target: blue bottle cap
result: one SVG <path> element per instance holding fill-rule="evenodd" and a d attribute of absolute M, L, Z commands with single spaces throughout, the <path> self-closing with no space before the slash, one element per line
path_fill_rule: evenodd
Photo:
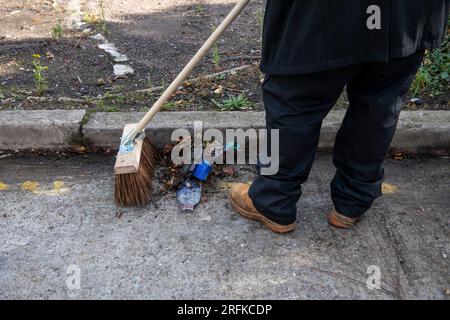
<path fill-rule="evenodd" d="M 201 164 L 197 164 L 192 175 L 196 178 L 202 181 L 205 181 L 208 177 L 212 169 L 212 167 L 209 163 L 203 162 Z"/>

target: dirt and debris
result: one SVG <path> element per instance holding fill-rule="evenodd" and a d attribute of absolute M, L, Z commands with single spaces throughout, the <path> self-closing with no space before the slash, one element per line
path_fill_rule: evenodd
<path fill-rule="evenodd" d="M 163 2 L 104 0 L 106 11 L 102 14 L 96 2 L 81 0 L 76 1 L 42 0 L 30 1 L 0 0 L 0 110 L 15 109 L 86 109 L 92 111 L 145 111 L 157 98 L 160 92 L 127 94 L 152 87 L 166 87 L 233 6 L 234 1 L 221 1 L 167 0 Z M 191 77 L 205 76 L 220 71 L 248 64 L 253 67 L 235 75 L 208 79 L 182 88 L 163 109 L 167 111 L 186 110 L 223 110 L 213 102 L 241 96 L 245 98 L 233 110 L 262 110 L 262 101 L 260 87 L 262 75 L 258 68 L 261 51 L 261 32 L 264 10 L 264 0 L 254 0 L 194 72 Z M 448 92 L 438 97 L 421 100 L 414 99 L 405 105 L 405 109 L 449 109 Z M 49 68 L 43 72 L 48 88 L 41 97 L 37 97 L 33 74 L 32 56 L 35 52 L 41 54 L 41 64 Z M 99 40 L 94 39 L 98 33 L 122 55 L 127 57 L 126 70 L 119 70 L 114 60 L 103 50 L 99 48 Z M 347 100 L 344 93 L 335 108 L 346 108 Z M 69 22 L 78 27 L 69 29 Z M 74 21 L 76 12 L 80 21 Z"/>

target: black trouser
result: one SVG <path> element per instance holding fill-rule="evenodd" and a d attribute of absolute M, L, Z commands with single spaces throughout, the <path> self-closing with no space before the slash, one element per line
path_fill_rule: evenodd
<path fill-rule="evenodd" d="M 334 205 L 338 212 L 349 217 L 359 217 L 370 208 L 374 200 L 381 195 L 381 187 L 384 173 L 382 164 L 387 153 L 395 131 L 401 107 L 405 97 L 423 58 L 423 50 L 410 56 L 385 62 L 360 64 L 319 73 L 300 75 L 268 75 L 262 89 L 266 112 L 266 129 L 279 129 L 279 172 L 271 176 L 258 176 L 252 184 L 249 193 L 256 209 L 271 219 L 282 224 L 290 224 L 296 221 L 296 204 L 301 195 L 301 184 L 307 180 L 316 153 L 322 121 L 333 106 L 346 85 L 349 102 L 349 106 L 335 142 L 334 153 L 334 164 L 337 170 L 331 185 L 331 194 Z"/>

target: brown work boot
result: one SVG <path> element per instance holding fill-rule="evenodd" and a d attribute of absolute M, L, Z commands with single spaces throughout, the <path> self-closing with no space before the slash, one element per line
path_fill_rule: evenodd
<path fill-rule="evenodd" d="M 347 217 L 339 213 L 334 209 L 328 214 L 328 220 L 329 224 L 335 227 L 340 228 L 349 229 L 347 228 L 352 228 L 359 219 L 360 218 L 353 218 Z"/>
<path fill-rule="evenodd" d="M 272 231 L 278 233 L 286 233 L 291 231 L 295 229 L 297 225 L 294 223 L 287 225 L 279 224 L 271 220 L 256 210 L 251 199 L 248 195 L 249 185 L 241 183 L 237 183 L 232 186 L 229 195 L 229 199 L 232 206 L 238 214 L 246 218 L 262 222 L 264 225 Z"/>

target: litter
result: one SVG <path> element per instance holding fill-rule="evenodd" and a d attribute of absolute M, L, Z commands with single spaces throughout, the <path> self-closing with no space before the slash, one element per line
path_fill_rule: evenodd
<path fill-rule="evenodd" d="M 181 206 L 181 212 L 193 212 L 196 205 L 200 202 L 201 198 L 202 190 L 202 185 L 192 180 L 188 180 L 177 192 L 177 198 Z"/>
<path fill-rule="evenodd" d="M 232 150 L 235 151 L 240 146 L 233 143 L 227 143 L 224 147 L 217 141 L 213 141 L 206 146 L 202 155 L 208 155 L 208 157 L 203 157 L 201 164 L 186 164 L 182 167 L 180 175 L 184 180 L 177 192 L 177 198 L 181 206 L 181 212 L 193 212 L 196 205 L 200 202 L 203 188 L 202 186 L 202 182 L 206 181 L 213 169 L 213 163 L 217 162 L 221 163 L 223 162 L 221 158 L 224 153 Z"/>

